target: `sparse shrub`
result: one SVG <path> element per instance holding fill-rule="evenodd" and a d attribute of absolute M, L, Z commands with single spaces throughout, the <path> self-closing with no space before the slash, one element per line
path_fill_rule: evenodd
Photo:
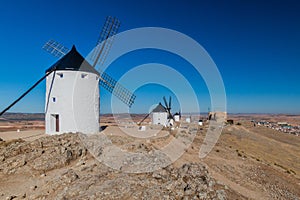
<path fill-rule="evenodd" d="M 216 152 L 220 152 L 219 148 L 218 150 L 217 148 Z"/>
<path fill-rule="evenodd" d="M 239 122 L 235 125 L 241 125 L 241 123 Z"/>
<path fill-rule="evenodd" d="M 294 170 L 290 169 L 288 170 L 290 174 L 291 173 L 295 175 L 296 175 L 296 172 Z"/>

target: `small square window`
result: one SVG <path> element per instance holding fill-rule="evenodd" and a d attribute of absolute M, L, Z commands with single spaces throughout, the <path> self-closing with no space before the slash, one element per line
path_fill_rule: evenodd
<path fill-rule="evenodd" d="M 56 97 L 52 97 L 52 101 L 55 102 L 56 102 Z"/>
<path fill-rule="evenodd" d="M 63 78 L 63 73 L 57 73 L 57 75 L 61 78 Z"/>
<path fill-rule="evenodd" d="M 81 74 L 81 78 L 87 78 L 88 74 Z"/>

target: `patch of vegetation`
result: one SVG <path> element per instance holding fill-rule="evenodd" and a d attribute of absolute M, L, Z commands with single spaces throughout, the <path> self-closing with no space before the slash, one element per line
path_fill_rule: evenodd
<path fill-rule="evenodd" d="M 240 150 L 236 149 L 237 155 L 240 157 L 242 157 L 242 154 L 238 151 Z"/>
<path fill-rule="evenodd" d="M 296 175 L 296 172 L 294 170 L 290 169 L 289 171 L 295 175 Z"/>
<path fill-rule="evenodd" d="M 0 147 L 6 147 L 10 145 L 17 144 L 25 142 L 25 141 L 20 138 L 19 139 L 15 139 L 7 141 L 3 141 L 0 143 Z"/>
<path fill-rule="evenodd" d="M 285 171 L 287 172 L 285 173 L 292 174 L 296 175 L 295 171 L 294 171 L 291 169 Z"/>
<path fill-rule="evenodd" d="M 216 152 L 220 152 L 219 148 L 218 150 L 217 148 Z"/>
<path fill-rule="evenodd" d="M 241 123 L 239 122 L 235 125 L 241 125 Z"/>
<path fill-rule="evenodd" d="M 291 169 L 289 169 L 277 163 L 274 163 L 274 165 L 283 169 L 284 171 L 285 169 L 285 172 L 289 174 L 293 174 L 296 175 L 295 171 L 294 171 Z"/>
<path fill-rule="evenodd" d="M 283 166 L 277 163 L 274 163 L 274 165 L 279 167 L 285 169 Z"/>
<path fill-rule="evenodd" d="M 237 149 L 236 148 L 237 155 L 240 157 L 247 158 L 247 156 L 242 154 L 244 154 L 244 151 L 241 151 L 241 152 Z"/>

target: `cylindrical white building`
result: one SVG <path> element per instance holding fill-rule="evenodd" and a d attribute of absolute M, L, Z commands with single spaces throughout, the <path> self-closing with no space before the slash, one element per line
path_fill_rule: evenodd
<path fill-rule="evenodd" d="M 175 113 L 173 117 L 174 117 L 175 122 L 179 122 L 180 121 L 180 117 L 181 117 L 179 113 Z"/>
<path fill-rule="evenodd" d="M 74 133 L 79 132 L 88 134 L 89 133 L 94 133 L 99 132 L 99 114 L 100 110 L 99 103 L 100 99 L 99 94 L 99 73 L 88 63 L 84 59 L 76 50 L 74 46 L 71 51 L 63 57 L 47 70 L 47 72 L 55 69 L 46 79 L 46 94 L 45 117 L 46 134 L 59 134 L 71 132 Z"/>
<path fill-rule="evenodd" d="M 168 114 L 165 107 L 161 105 L 161 103 L 159 103 L 159 105 L 152 110 L 152 114 L 151 116 L 152 120 L 152 124 L 155 125 L 160 125 L 167 126 L 168 120 Z"/>

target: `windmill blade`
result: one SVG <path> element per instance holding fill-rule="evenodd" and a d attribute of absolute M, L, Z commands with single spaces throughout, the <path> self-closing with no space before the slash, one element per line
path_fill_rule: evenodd
<path fill-rule="evenodd" d="M 163 98 L 165 105 L 168 111 L 168 106 L 165 96 Z"/>
<path fill-rule="evenodd" d="M 54 56 L 60 58 L 58 57 L 62 57 L 62 56 L 67 54 L 69 51 L 69 49 L 68 48 L 53 40 L 49 40 L 49 41 L 45 43 L 45 44 L 42 48 Z"/>
<path fill-rule="evenodd" d="M 8 110 L 12 107 L 19 101 L 24 97 L 32 90 L 41 82 L 50 74 L 56 69 L 52 69 L 52 70 L 48 72 L 41 78 L 32 86 L 17 99 L 6 108 L 0 113 L 0 117 L 1 116 Z"/>
<path fill-rule="evenodd" d="M 104 72 L 100 72 L 101 75 L 99 83 L 102 86 L 107 90 L 114 95 L 124 103 L 131 107 L 135 100 L 136 96 L 127 89 L 120 84 L 111 77 L 106 73 Z"/>
<path fill-rule="evenodd" d="M 174 121 L 174 118 L 170 111 L 170 109 L 167 109 L 168 115 L 168 119 L 173 119 Z"/>
<path fill-rule="evenodd" d="M 101 32 L 98 40 L 95 47 L 91 57 L 92 62 L 93 60 L 93 65 L 91 66 L 95 67 L 98 64 L 102 65 L 104 62 L 111 47 L 114 40 L 114 37 L 118 30 L 120 26 L 120 21 L 115 17 L 108 16 Z"/>
<path fill-rule="evenodd" d="M 169 108 L 171 111 L 171 95 L 169 98 Z"/>
<path fill-rule="evenodd" d="M 100 85 L 102 86 L 117 97 L 123 102 L 129 106 L 130 108 L 132 105 L 136 97 L 135 95 L 121 85 L 107 74 L 98 70 L 100 73 Z M 50 40 L 44 45 L 43 49 L 50 53 L 56 57 L 66 55 L 64 54 L 68 53 L 68 49 L 59 43 L 52 40 Z"/>
<path fill-rule="evenodd" d="M 138 124 L 140 127 L 141 123 L 153 112 L 151 112 L 147 114 Z"/>
<path fill-rule="evenodd" d="M 175 121 L 174 117 L 170 112 L 170 118 L 174 120 Z"/>

